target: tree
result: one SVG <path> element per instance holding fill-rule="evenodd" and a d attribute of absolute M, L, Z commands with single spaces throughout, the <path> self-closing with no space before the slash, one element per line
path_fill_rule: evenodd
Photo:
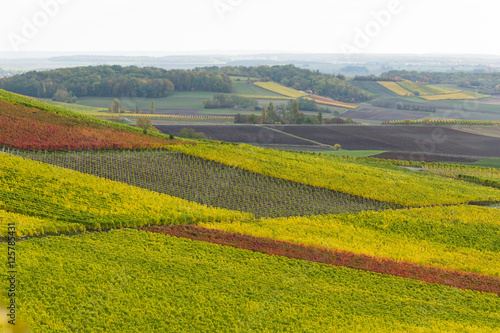
<path fill-rule="evenodd" d="M 299 109 L 298 101 L 296 100 L 295 99 L 292 103 L 291 112 L 291 117 L 292 123 L 295 123 L 296 125 L 298 117 Z"/>
<path fill-rule="evenodd" d="M 287 117 L 286 107 L 285 104 L 281 104 L 281 117 L 284 119 L 288 118 Z"/>
<path fill-rule="evenodd" d="M 276 108 L 272 102 L 270 102 L 268 107 L 267 108 L 267 113 L 268 121 L 271 123 L 280 123 L 283 121 L 277 112 Z"/>
<path fill-rule="evenodd" d="M 62 88 L 63 89 L 59 88 L 61 89 L 57 89 L 56 93 L 54 94 L 52 98 L 54 101 L 58 101 L 66 103 L 75 103 L 77 99 L 75 95 L 74 97 L 71 91 L 69 93 L 66 89 Z M 44 88 L 42 88 L 46 91 L 45 85 L 43 83 Z"/>
<path fill-rule="evenodd" d="M 155 114 L 156 112 L 154 105 L 154 101 L 151 101 L 151 105 L 149 109 L 149 113 L 151 114 Z"/>
<path fill-rule="evenodd" d="M 269 123 L 269 120 L 267 108 L 265 105 L 262 107 L 261 116 L 261 120 L 263 124 L 265 124 Z"/>
<path fill-rule="evenodd" d="M 239 113 L 237 113 L 235 117 L 235 118 L 234 122 L 237 123 L 244 123 L 246 122 L 246 118 L 245 115 L 243 115 Z"/>
<path fill-rule="evenodd" d="M 202 132 L 197 132 L 192 128 L 182 128 L 179 133 L 179 136 L 183 138 L 200 139 L 207 139 L 207 136 Z"/>
<path fill-rule="evenodd" d="M 253 124 L 257 124 L 258 122 L 258 118 L 255 114 L 251 114 L 246 116 L 246 123 Z"/>
<path fill-rule="evenodd" d="M 148 129 L 152 127 L 152 123 L 150 118 L 146 117 L 141 117 L 137 119 L 136 124 L 137 127 L 145 129 Z"/>
<path fill-rule="evenodd" d="M 140 113 L 138 107 L 138 106 L 136 103 L 135 110 L 135 114 L 139 114 Z"/>
<path fill-rule="evenodd" d="M 341 145 L 339 144 L 335 144 L 334 147 L 335 150 L 340 150 L 341 149 Z"/>
<path fill-rule="evenodd" d="M 323 115 L 322 108 L 319 108 L 318 113 L 318 117 L 317 115 L 320 124 L 323 124 Z"/>
<path fill-rule="evenodd" d="M 112 105 L 111 106 L 111 113 L 119 113 L 120 111 L 120 109 L 119 100 L 115 98 Z"/>

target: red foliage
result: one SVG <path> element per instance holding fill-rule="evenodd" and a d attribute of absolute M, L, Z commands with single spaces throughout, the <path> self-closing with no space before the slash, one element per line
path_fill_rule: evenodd
<path fill-rule="evenodd" d="M 203 241 L 255 251 L 273 255 L 277 255 L 295 259 L 311 261 L 369 271 L 384 274 L 414 279 L 422 281 L 450 286 L 463 289 L 468 289 L 500 294 L 500 279 L 495 277 L 415 264 L 414 263 L 398 262 L 390 259 L 374 257 L 345 251 L 305 245 L 265 238 L 194 226 L 167 226 L 144 228 L 142 230 L 166 234 L 179 237 Z"/>
<path fill-rule="evenodd" d="M 113 128 L 102 125 L 55 114 L 37 109 L 9 103 L 0 100 L 0 145 L 30 150 L 80 150 L 117 149 L 132 149 L 159 148 L 169 144 L 175 144 L 181 142 L 126 131 Z"/>

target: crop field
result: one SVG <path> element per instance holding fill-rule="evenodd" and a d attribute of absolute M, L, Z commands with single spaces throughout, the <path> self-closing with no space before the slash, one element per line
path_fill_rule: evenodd
<path fill-rule="evenodd" d="M 304 97 L 302 96 L 307 96 L 307 94 L 303 92 L 298 91 L 294 89 L 286 87 L 274 82 L 255 82 L 254 84 L 257 86 L 276 93 L 285 96 L 295 98 Z"/>
<path fill-rule="evenodd" d="M 401 87 L 415 94 L 417 91 L 419 94 L 419 96 L 435 95 L 442 94 L 448 94 L 457 93 L 461 91 L 459 90 L 450 89 L 419 84 L 411 81 L 406 80 L 396 83 L 401 86 Z"/>
<path fill-rule="evenodd" d="M 279 95 L 274 96 L 258 95 L 237 95 L 239 96 L 252 99 L 257 99 L 262 100 L 260 99 L 273 100 L 289 100 L 290 98 L 290 97 Z"/>
<path fill-rule="evenodd" d="M 350 104 L 337 101 L 331 99 L 313 95 L 310 95 L 310 98 L 314 100 L 318 104 L 326 105 L 344 108 L 351 109 L 355 109 L 359 107 L 359 105 Z"/>
<path fill-rule="evenodd" d="M 419 173 L 393 166 L 389 163 L 371 162 L 365 158 L 361 159 L 320 154 L 270 150 L 241 144 L 236 146 L 232 145 L 215 143 L 199 143 L 195 145 L 180 145 L 168 147 L 173 151 L 181 152 L 269 176 L 293 181 L 379 201 L 389 202 L 398 205 L 415 207 L 435 205 L 456 204 L 485 201 L 500 202 L 500 194 L 499 190 L 424 173 Z"/>
<path fill-rule="evenodd" d="M 448 100 L 465 100 L 469 99 L 473 100 L 477 99 L 486 98 L 490 96 L 471 92 L 459 92 L 457 93 L 445 94 L 437 95 L 433 95 L 421 96 L 423 99 L 431 101 Z"/>
<path fill-rule="evenodd" d="M 350 150 L 375 150 L 400 151 L 418 154 L 432 153 L 437 154 L 491 157 L 500 157 L 500 152 L 497 148 L 500 144 L 500 138 L 464 132 L 451 127 L 429 126 L 316 126 L 312 127 L 296 126 L 285 126 L 281 131 L 303 138 L 329 145 L 339 144 L 344 148 Z M 431 138 L 439 136 L 436 141 Z"/>
<path fill-rule="evenodd" d="M 389 108 L 379 107 L 373 106 L 369 104 L 362 104 L 360 108 L 348 110 L 340 116 L 343 118 L 349 117 L 353 119 L 360 119 L 368 121 L 373 121 L 378 123 L 383 121 L 402 120 L 409 119 L 416 120 L 420 119 L 423 117 L 432 116 L 434 113 L 427 112 L 407 110 L 399 110 L 395 108 L 391 109 Z"/>
<path fill-rule="evenodd" d="M 497 122 L 493 121 L 468 120 L 450 119 L 420 119 L 418 120 L 403 120 L 383 122 L 382 125 L 439 125 L 443 126 L 450 125 L 467 125 L 478 126 L 476 125 L 489 126 L 500 125 L 500 121 Z"/>
<path fill-rule="evenodd" d="M 194 125 L 190 126 L 180 125 L 157 125 L 159 126 L 154 126 L 164 133 L 179 136 L 180 130 L 183 128 L 191 128 L 198 132 L 202 132 L 208 137 L 214 140 L 218 140 L 228 142 L 240 143 L 259 144 L 284 145 L 291 145 L 312 146 L 314 143 L 282 133 L 282 132 L 272 130 L 263 126 L 237 125 L 226 125 L 222 126 L 206 125 Z"/>
<path fill-rule="evenodd" d="M 349 251 L 327 248 L 287 241 L 277 240 L 273 238 L 255 236 L 245 233 L 220 230 L 213 226 L 206 227 L 190 225 L 173 225 L 141 228 L 144 230 L 166 234 L 173 236 L 208 242 L 274 255 L 284 256 L 288 258 L 318 262 L 331 265 L 340 266 L 364 270 L 368 270 L 372 272 L 414 279 L 431 283 L 441 284 L 457 288 L 475 290 L 492 293 L 500 293 L 500 278 L 492 276 L 418 264 L 393 260 L 391 259 L 360 254 Z M 322 232 L 318 228 L 316 231 Z"/>
<path fill-rule="evenodd" d="M 266 96 L 266 98 L 278 97 L 282 97 L 282 95 L 267 89 L 258 86 L 251 83 L 246 83 L 246 79 L 241 81 L 235 81 L 233 78 L 233 94 L 242 95 Z"/>
<path fill-rule="evenodd" d="M 181 143 L 178 141 L 150 136 L 146 136 L 128 131 L 110 128 L 102 125 L 40 110 L 10 103 L 0 100 L 0 142 L 0 146 L 7 146 L 28 149 L 70 150 L 79 149 L 94 149 L 157 148 L 170 144 Z"/>
<path fill-rule="evenodd" d="M 87 152 L 59 153 L 54 154 L 11 151 L 13 154 L 108 179 L 125 183 L 153 191 L 170 195 L 213 207 L 218 207 L 247 212 L 260 217 L 295 216 L 330 214 L 393 208 L 400 208 L 399 206 L 333 191 L 318 187 L 309 186 L 279 178 L 265 176 L 211 161 L 187 155 L 165 151 L 140 152 L 136 153 L 130 151 L 98 153 Z"/>
<path fill-rule="evenodd" d="M 117 230 L 104 233 L 48 237 L 18 242 L 18 274 L 27 282 L 18 285 L 19 315 L 29 323 L 35 332 L 74 331 L 104 331 L 108 332 L 143 331 L 162 331 L 175 332 L 198 331 L 226 332 L 243 331 L 286 331 L 293 325 L 294 330 L 311 332 L 330 331 L 370 331 L 374 332 L 435 330 L 444 331 L 477 330 L 494 331 L 500 322 L 500 301 L 497 295 L 459 289 L 341 267 L 284 258 L 223 246 L 137 230 Z M 7 252 L 6 243 L 1 243 L 1 250 Z M 2 264 L 1 273 L 6 274 L 7 268 Z"/>
<path fill-rule="evenodd" d="M 458 271 L 469 272 L 496 277 L 500 277 L 500 245 L 498 241 L 500 234 L 500 210 L 492 208 L 464 206 L 455 206 L 451 207 L 439 207 L 392 210 L 381 212 L 364 212 L 352 214 L 306 217 L 295 217 L 272 219 L 263 219 L 256 222 L 200 223 L 199 225 L 208 228 L 307 245 L 352 252 L 380 258 L 388 258 L 395 261 L 444 268 Z M 500 279 L 496 282 L 500 291 Z"/>
<path fill-rule="evenodd" d="M 175 92 L 170 96 L 162 98 L 136 98 L 128 97 L 118 98 L 120 102 L 120 106 L 126 110 L 133 111 L 137 105 L 139 109 L 148 112 L 152 100 L 153 101 L 156 109 L 159 110 L 172 110 L 195 109 L 203 109 L 203 100 L 212 98 L 214 94 L 213 92 Z M 114 98 L 106 97 L 85 97 L 77 99 L 77 103 L 79 104 L 93 107 L 106 108 L 113 103 Z"/>
<path fill-rule="evenodd" d="M 103 111 L 108 111 L 108 108 L 93 107 L 71 103 L 67 103 L 59 102 L 48 99 L 41 99 L 43 102 L 57 106 L 63 108 L 73 111 L 86 114 L 92 116 L 99 116 L 103 114 L 102 110 Z"/>
<path fill-rule="evenodd" d="M 484 184 L 489 186 L 500 187 L 500 169 L 496 167 L 490 167 L 478 165 L 461 165 L 446 163 L 423 163 L 407 161 L 403 162 L 393 161 L 392 163 L 396 165 L 408 166 L 421 168 L 423 171 L 441 176 L 472 181 Z"/>
<path fill-rule="evenodd" d="M 378 83 L 392 92 L 400 96 L 413 96 L 415 95 L 411 92 L 405 89 L 399 85 L 395 82 L 385 81 L 377 81 Z"/>
<path fill-rule="evenodd" d="M 0 315 L 4 317 L 15 296 L 16 330 L 27 324 L 32 332 L 363 332 L 496 332 L 500 324 L 500 209 L 500 170 L 467 165 L 389 160 L 365 157 L 376 153 L 439 156 L 476 161 L 487 155 L 500 159 L 497 126 L 455 126 L 466 130 L 437 126 L 253 126 L 247 125 L 191 126 L 216 140 L 241 141 L 291 150 L 267 149 L 244 144 L 207 140 L 169 140 L 167 135 L 91 117 L 89 109 L 76 112 L 0 90 L 0 187 L 0 251 L 7 255 L 0 271 L 6 277 L 0 286 L 5 292 L 0 295 Z M 360 151 L 337 151 L 331 154 L 296 151 L 291 149 L 327 149 L 338 143 L 344 148 L 361 147 Z M 161 130 L 177 135 L 182 126 L 165 126 Z M 405 102 L 418 103 L 417 97 L 405 97 Z M 194 117 L 196 109 L 183 109 Z M 5 328 L 6 320 L 0 320 L 0 331 Z"/>
<path fill-rule="evenodd" d="M 94 176 L 15 156 L 10 156 L 5 153 L 0 153 L 0 210 L 21 214 L 42 219 L 61 220 L 72 223 L 69 227 L 59 230 L 64 233 L 83 226 L 92 229 L 97 229 L 119 227 L 133 227 L 172 223 L 192 223 L 203 220 L 248 219 L 253 215 L 217 208 L 209 207 L 175 197 L 146 190 L 133 186 L 100 178 Z M 44 223 L 35 231 L 31 230 L 31 234 L 44 234 Z"/>
<path fill-rule="evenodd" d="M 352 85 L 361 89 L 369 93 L 373 96 L 377 96 L 385 98 L 385 97 L 389 97 L 393 98 L 395 97 L 399 97 L 399 95 L 386 88 L 381 85 L 376 81 L 364 81 L 352 80 L 354 81 L 350 81 Z"/>
<path fill-rule="evenodd" d="M 399 160 L 407 162 L 439 162 L 462 163 L 472 163 L 477 162 L 483 159 L 480 157 L 474 157 L 459 155 L 437 154 L 433 153 L 417 152 L 391 151 L 393 152 L 386 152 L 379 154 L 370 156 L 374 158 L 393 160 Z"/>
<path fill-rule="evenodd" d="M 132 118 L 137 118 L 144 117 L 149 118 L 153 120 L 173 120 L 196 121 L 223 121 L 227 122 L 228 121 L 232 122 L 234 120 L 234 116 L 224 115 L 176 115 L 154 114 L 127 114 L 123 117 Z"/>

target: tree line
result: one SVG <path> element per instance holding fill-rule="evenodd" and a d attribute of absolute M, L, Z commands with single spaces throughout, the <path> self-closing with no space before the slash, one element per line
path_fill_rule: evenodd
<path fill-rule="evenodd" d="M 392 70 L 380 75 L 383 77 L 388 77 L 397 80 L 404 79 L 425 84 L 454 84 L 460 87 L 476 89 L 478 93 L 491 94 L 500 94 L 500 72 L 483 73 L 471 72 L 423 72 L 400 70 Z"/>
<path fill-rule="evenodd" d="M 167 97 L 175 91 L 199 91 L 232 92 L 233 88 L 232 81 L 228 75 L 205 70 L 168 70 L 150 67 L 140 68 L 136 66 L 123 67 L 118 65 L 104 65 L 100 66 L 93 66 L 57 69 L 48 71 L 33 71 L 23 74 L 0 79 L 0 88 L 17 93 L 34 97 L 51 98 L 59 91 L 58 97 L 66 93 L 70 96 L 83 97 L 87 96 L 100 97 L 127 97 L 148 98 Z"/>
<path fill-rule="evenodd" d="M 229 75 L 253 77 L 263 81 L 272 81 L 297 90 L 304 91 L 309 91 L 318 95 L 327 97 L 344 102 L 363 102 L 371 99 L 370 95 L 364 91 L 350 84 L 342 74 L 337 76 L 330 74 L 321 73 L 318 71 L 312 71 L 308 69 L 303 69 L 290 65 L 277 65 L 272 66 L 244 67 L 246 66 L 205 67 L 204 69 L 217 73 L 221 72 Z"/>

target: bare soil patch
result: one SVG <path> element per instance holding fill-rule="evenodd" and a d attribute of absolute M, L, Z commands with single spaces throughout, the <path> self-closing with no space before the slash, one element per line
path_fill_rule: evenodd
<path fill-rule="evenodd" d="M 307 146 L 312 146 L 314 143 L 282 133 L 271 130 L 261 126 L 237 125 L 181 125 L 158 125 L 157 128 L 164 133 L 178 136 L 181 129 L 184 128 L 192 128 L 198 132 L 202 132 L 208 137 L 215 140 L 253 144 L 272 145 L 285 145 L 292 146 L 296 145 Z"/>
<path fill-rule="evenodd" d="M 282 126 L 281 131 L 328 145 L 340 144 L 344 149 L 353 150 L 381 150 L 411 152 L 478 157 L 500 157 L 500 138 L 463 132 L 452 127 L 434 126 L 394 126 Z"/>

